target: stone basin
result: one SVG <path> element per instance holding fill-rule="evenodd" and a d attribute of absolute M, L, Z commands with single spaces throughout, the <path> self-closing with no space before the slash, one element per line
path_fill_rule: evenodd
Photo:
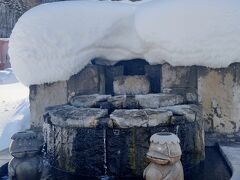
<path fill-rule="evenodd" d="M 111 176 L 120 178 L 135 177 L 142 177 L 142 173 L 149 162 L 146 157 L 149 146 L 149 139 L 154 133 L 161 132 L 171 132 L 177 134 L 180 139 L 183 153 L 182 160 L 184 167 L 194 166 L 204 159 L 204 143 L 202 119 L 195 105 L 180 105 L 165 107 L 154 109 L 115 109 L 113 112 L 106 109 L 96 108 L 89 108 L 77 107 L 70 105 L 60 105 L 47 108 L 44 118 L 44 135 L 46 146 L 46 154 L 52 166 L 60 170 L 74 175 L 78 175 L 92 177 Z"/>

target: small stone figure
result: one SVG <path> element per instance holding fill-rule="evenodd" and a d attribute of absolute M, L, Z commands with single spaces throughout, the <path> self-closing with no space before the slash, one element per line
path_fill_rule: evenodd
<path fill-rule="evenodd" d="M 182 152 L 179 144 L 180 140 L 175 134 L 164 132 L 160 133 L 157 133 L 151 136 L 150 141 L 150 145 L 149 150 L 147 154 L 147 158 L 152 162 L 145 168 L 143 175 L 144 179 L 149 180 L 183 180 L 184 178 L 182 165 L 180 160 Z"/>
<path fill-rule="evenodd" d="M 37 136 L 38 135 L 34 132 L 29 130 L 27 131 L 19 132 L 13 135 L 11 139 L 12 139 L 12 141 L 9 149 L 10 153 L 13 157 L 9 163 L 8 169 L 9 179 L 12 180 L 34 180 L 47 179 L 45 165 L 43 158 L 40 155 L 43 143 L 42 142 Z"/>

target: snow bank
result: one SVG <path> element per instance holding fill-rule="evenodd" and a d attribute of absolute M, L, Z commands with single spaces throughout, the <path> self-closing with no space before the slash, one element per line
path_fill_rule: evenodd
<path fill-rule="evenodd" d="M 7 119 L 3 123 L 1 119 L 1 125 L 0 127 L 3 126 L 2 130 L 0 131 L 0 150 L 4 149 L 9 147 L 12 135 L 16 133 L 17 132 L 25 130 L 30 128 L 30 112 L 29 103 L 28 99 L 23 99 L 25 100 L 20 101 L 19 105 L 18 105 L 13 114 L 9 119 Z"/>
<path fill-rule="evenodd" d="M 144 3 L 133 3 L 82 1 L 69 1 L 52 3 L 41 5 L 32 9 L 26 13 L 20 18 L 15 27 L 10 38 L 9 50 L 12 67 L 13 67 L 18 78 L 26 85 L 43 83 L 69 79 L 70 76 L 79 72 L 92 59 L 96 57 L 107 59 L 114 61 L 126 59 L 141 58 L 145 59 L 151 64 L 167 62 L 173 65 L 203 65 L 213 67 L 225 67 L 234 62 L 240 62 L 240 0 L 154 0 Z"/>
<path fill-rule="evenodd" d="M 30 127 L 30 114 L 28 97 L 29 93 L 29 89 L 22 84 L 17 81 L 11 69 L 7 69 L 3 71 L 0 71 L 0 151 L 3 149 L 8 148 L 10 141 L 11 136 L 15 133 L 26 129 Z"/>
<path fill-rule="evenodd" d="M 13 73 L 12 68 L 7 68 L 7 69 L 0 71 L 0 85 L 5 84 L 10 84 L 18 82 L 14 74 Z"/>

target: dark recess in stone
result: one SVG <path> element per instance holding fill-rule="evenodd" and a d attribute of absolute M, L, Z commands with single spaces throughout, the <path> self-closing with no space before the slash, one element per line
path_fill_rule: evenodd
<path fill-rule="evenodd" d="M 161 65 L 145 65 L 145 74 L 148 79 L 149 79 L 150 83 L 150 88 L 152 89 L 150 89 L 152 93 L 160 93 L 161 89 L 161 73 L 162 75 L 161 70 Z"/>
<path fill-rule="evenodd" d="M 124 75 L 145 75 L 145 65 L 149 65 L 149 64 L 146 60 L 140 59 L 135 59 L 131 60 L 126 60 L 118 62 L 115 66 L 120 66 L 118 65 L 124 66 Z"/>
<path fill-rule="evenodd" d="M 118 76 L 122 76 L 124 73 L 124 67 L 119 65 L 120 66 L 105 66 L 105 93 L 108 94 L 114 95 L 112 94 L 114 94 L 113 89 L 113 84 L 114 78 Z"/>

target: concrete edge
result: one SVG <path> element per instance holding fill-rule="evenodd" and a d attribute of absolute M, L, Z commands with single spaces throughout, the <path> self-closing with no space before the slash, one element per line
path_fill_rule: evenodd
<path fill-rule="evenodd" d="M 230 152 L 230 153 L 226 151 L 226 148 L 229 147 L 233 147 L 235 146 L 226 145 L 219 143 L 217 143 L 219 151 L 229 167 L 231 171 L 231 179 L 229 180 L 239 180 L 240 178 L 240 161 L 239 164 L 234 163 L 230 157 L 231 155 L 235 156 Z M 240 146 L 238 147 L 239 149 L 240 151 Z M 239 155 L 240 157 L 240 154 Z"/>

